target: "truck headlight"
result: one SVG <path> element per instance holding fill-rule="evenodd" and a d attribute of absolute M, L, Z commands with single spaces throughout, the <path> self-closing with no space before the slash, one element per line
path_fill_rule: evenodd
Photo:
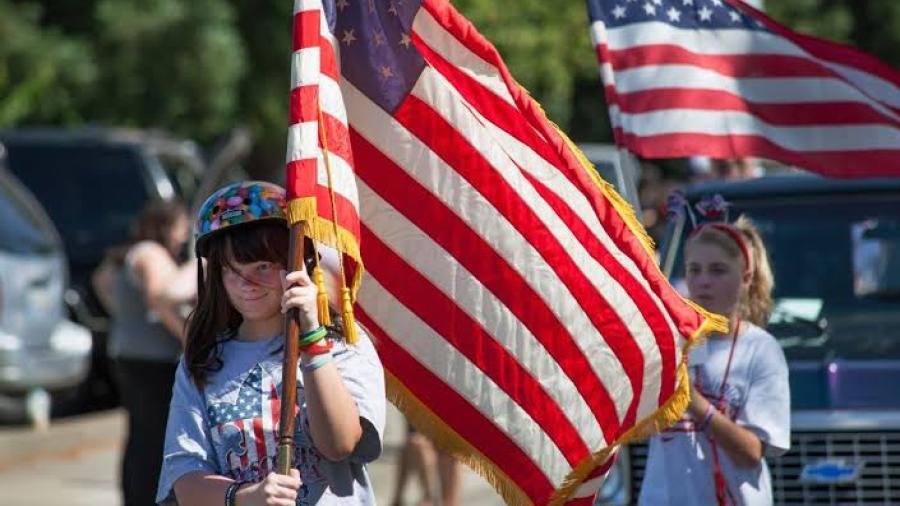
<path fill-rule="evenodd" d="M 78 355 L 85 355 L 89 354 L 92 348 L 92 339 L 90 331 L 84 327 L 67 320 L 61 320 L 53 332 L 50 338 L 50 342 L 53 349 L 61 352 Z"/>

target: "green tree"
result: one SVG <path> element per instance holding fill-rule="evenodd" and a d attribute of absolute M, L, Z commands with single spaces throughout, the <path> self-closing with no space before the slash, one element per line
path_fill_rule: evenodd
<path fill-rule="evenodd" d="M 0 0 L 0 111 L 0 124 L 7 125 L 43 123 L 67 125 L 90 123 L 163 128 L 206 141 L 228 130 L 235 122 L 240 98 L 238 83 L 249 67 L 231 3 L 226 0 L 89 0 L 82 2 L 20 1 Z"/>
<path fill-rule="evenodd" d="M 245 44 L 247 59 L 251 66 L 240 81 L 239 86 L 241 99 L 238 114 L 240 122 L 250 128 L 255 138 L 255 146 L 249 165 L 263 169 L 258 173 L 272 177 L 281 177 L 282 167 L 286 147 L 290 78 L 292 17 L 293 3 L 289 1 L 273 2 L 261 9 L 258 0 L 232 0 L 236 15 L 237 27 Z"/>
<path fill-rule="evenodd" d="M 263 3 L 253 0 L 82 0 L 76 3 L 45 0 L 0 0 L 0 126 L 34 123 L 72 125 L 86 122 L 164 128 L 206 142 L 229 130 L 236 122 L 250 126 L 257 142 L 252 164 L 277 171 L 283 161 L 289 93 L 291 0 Z M 551 2 L 544 0 L 452 0 L 455 6 L 497 47 L 514 77 L 542 104 L 548 115 L 576 140 L 610 140 L 609 122 L 588 29 L 586 8 L 583 1 Z M 795 30 L 857 46 L 896 67 L 900 62 L 900 3 L 896 0 L 767 0 L 769 15 Z"/>
<path fill-rule="evenodd" d="M 588 33 L 588 21 L 585 3 L 577 1 L 553 2 L 542 0 L 518 0 L 504 4 L 502 9 L 495 0 L 455 0 L 454 4 L 499 51 L 514 77 L 541 103 L 549 117 L 566 130 L 572 118 L 576 86 L 579 81 L 597 81 L 597 95 L 601 93 L 597 71 L 597 64 Z"/>
<path fill-rule="evenodd" d="M 90 46 L 84 41 L 65 36 L 59 29 L 44 29 L 41 25 L 42 7 L 34 3 L 14 3 L 7 0 L 0 0 L 0 82 L 0 127 L 12 126 L 26 121 L 37 123 L 61 123 L 74 122 L 82 120 L 84 97 L 96 81 L 98 69 L 93 59 Z"/>
<path fill-rule="evenodd" d="M 99 0 L 95 6 L 95 44 L 98 57 L 103 63 L 97 90 L 90 104 L 94 117 L 106 123 L 139 126 L 157 126 L 206 141 L 228 130 L 236 119 L 239 99 L 237 84 L 248 67 L 241 37 L 236 27 L 232 6 L 226 0 Z"/>
<path fill-rule="evenodd" d="M 873 55 L 895 68 L 900 67 L 900 20 L 900 3 L 896 0 L 799 0 L 785 1 L 769 0 L 766 4 L 768 12 L 777 20 L 795 30 L 830 40 L 849 44 Z"/>

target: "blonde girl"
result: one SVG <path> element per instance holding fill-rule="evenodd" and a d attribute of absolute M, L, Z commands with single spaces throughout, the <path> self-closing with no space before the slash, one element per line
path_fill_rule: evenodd
<path fill-rule="evenodd" d="M 690 365 L 693 384 L 689 406 L 681 421 L 651 440 L 647 465 L 639 503 L 649 505 L 771 505 L 773 501 L 770 473 L 764 457 L 782 455 L 790 446 L 790 402 L 787 367 L 783 351 L 773 336 L 764 330 L 772 305 L 773 278 L 764 244 L 755 226 L 743 216 L 733 224 L 712 223 L 699 226 L 685 244 L 685 275 L 690 298 L 707 310 L 729 317 L 731 330 L 728 334 L 711 336 L 706 346 L 705 362 Z"/>

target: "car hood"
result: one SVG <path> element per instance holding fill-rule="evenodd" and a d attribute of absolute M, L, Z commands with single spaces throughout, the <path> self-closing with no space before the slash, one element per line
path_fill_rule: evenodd
<path fill-rule="evenodd" d="M 837 359 L 828 361 L 793 361 L 789 363 L 792 407 L 795 410 L 828 409 L 893 409 L 900 408 L 900 360 L 886 359 L 866 360 Z"/>

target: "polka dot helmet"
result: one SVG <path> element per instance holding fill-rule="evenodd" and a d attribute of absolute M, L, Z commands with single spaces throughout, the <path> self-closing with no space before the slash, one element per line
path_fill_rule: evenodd
<path fill-rule="evenodd" d="M 205 256 L 203 249 L 207 239 L 213 234 L 230 227 L 267 219 L 287 220 L 285 210 L 286 206 L 285 190 L 278 185 L 261 181 L 245 181 L 230 184 L 216 191 L 202 204 L 195 227 L 196 249 L 198 256 Z"/>

